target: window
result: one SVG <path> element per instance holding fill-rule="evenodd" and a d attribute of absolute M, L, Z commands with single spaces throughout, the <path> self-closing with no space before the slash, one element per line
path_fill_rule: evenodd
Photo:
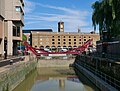
<path fill-rule="evenodd" d="M 76 38 L 76 36 L 73 37 Z"/>
<path fill-rule="evenodd" d="M 60 41 L 60 39 L 57 40 Z"/>
<path fill-rule="evenodd" d="M 86 41 L 86 39 L 83 40 Z"/>
<path fill-rule="evenodd" d="M 71 41 L 71 39 L 68 40 Z"/>
<path fill-rule="evenodd" d="M 46 42 L 47 46 L 49 43 L 50 42 Z"/>
<path fill-rule="evenodd" d="M 52 36 L 53 38 L 55 37 L 53 36 Z"/>
<path fill-rule="evenodd" d="M 73 40 L 76 41 L 76 39 Z"/>
<path fill-rule="evenodd" d="M 66 44 L 64 41 L 63 44 Z"/>
<path fill-rule="evenodd" d="M 81 41 L 81 39 L 78 40 Z"/>
<path fill-rule="evenodd" d="M 64 38 L 63 41 L 66 41 Z"/>
<path fill-rule="evenodd" d="M 84 38 L 86 38 L 85 35 Z"/>
<path fill-rule="evenodd" d="M 64 37 L 65 39 L 65 36 Z"/>
<path fill-rule="evenodd" d="M 17 26 L 17 36 L 20 36 L 20 26 Z"/>
<path fill-rule="evenodd" d="M 42 44 L 42 42 L 39 43 Z"/>
<path fill-rule="evenodd" d="M 68 43 L 71 44 L 71 42 Z"/>
<path fill-rule="evenodd" d="M 20 37 L 20 26 L 13 26 L 13 36 Z"/>
<path fill-rule="evenodd" d="M 60 38 L 60 36 L 57 37 Z"/>
<path fill-rule="evenodd" d="M 20 6 L 16 6 L 16 11 L 19 12 L 21 11 L 21 7 Z"/>
<path fill-rule="evenodd" d="M 81 44 L 81 42 L 78 43 Z"/>
<path fill-rule="evenodd" d="M 54 39 L 51 40 L 54 41 Z"/>
<path fill-rule="evenodd" d="M 76 44 L 76 42 L 73 43 Z"/>
<path fill-rule="evenodd" d="M 34 45 L 37 45 L 37 42 L 34 42 Z"/>
<path fill-rule="evenodd" d="M 60 42 L 57 43 L 60 44 Z"/>
<path fill-rule="evenodd" d="M 17 27 L 13 26 L 13 36 L 16 36 L 17 35 L 16 28 Z"/>
<path fill-rule="evenodd" d="M 47 41 L 50 39 L 46 38 L 46 42 Z"/>
<path fill-rule="evenodd" d="M 71 36 L 68 37 L 71 38 Z"/>
<path fill-rule="evenodd" d="M 52 44 L 55 44 L 55 42 L 52 42 Z"/>

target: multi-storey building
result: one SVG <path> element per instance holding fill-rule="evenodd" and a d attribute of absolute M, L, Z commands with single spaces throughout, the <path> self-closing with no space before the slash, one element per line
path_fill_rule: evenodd
<path fill-rule="evenodd" d="M 13 55 L 17 54 L 17 43 L 21 41 L 22 39 L 22 28 L 24 24 L 24 1 L 22 0 L 0 0 L 0 54 L 4 55 L 5 46 L 7 46 L 7 54 L 9 55 Z M 5 41 L 6 38 L 7 44 L 4 43 Z"/>
<path fill-rule="evenodd" d="M 43 49 L 44 48 L 58 49 L 61 48 L 68 48 L 66 49 L 78 47 L 84 44 L 87 40 L 92 39 L 93 39 L 93 43 L 94 47 L 96 45 L 96 41 L 98 41 L 100 39 L 99 34 L 93 33 L 81 33 L 79 28 L 78 31 L 79 32 L 64 32 L 64 24 L 63 22 L 59 22 L 58 25 L 58 32 L 45 32 L 35 31 L 31 31 L 32 39 L 32 46 L 34 47 L 38 47 Z"/>
<path fill-rule="evenodd" d="M 75 33 L 70 32 L 66 33 L 68 32 L 36 32 L 32 31 L 31 34 L 32 32 L 32 45 L 33 47 L 46 48 L 50 48 L 54 49 L 59 48 L 73 48 L 78 47 L 84 44 L 87 40 L 92 39 L 93 39 L 93 43 L 94 47 L 96 45 L 96 41 L 100 40 L 99 39 L 99 35 L 98 34 L 84 33 L 79 33 L 75 32 L 77 33 L 73 32 Z"/>

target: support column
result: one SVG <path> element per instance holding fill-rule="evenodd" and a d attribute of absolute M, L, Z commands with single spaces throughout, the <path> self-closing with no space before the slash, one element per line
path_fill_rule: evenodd
<path fill-rule="evenodd" d="M 13 29 L 12 31 L 13 27 L 12 29 L 12 21 L 8 21 L 8 25 L 7 34 L 7 42 L 8 40 L 7 49 L 7 54 L 9 55 L 13 55 L 13 46 L 12 35 L 13 37 L 12 33 Z"/>

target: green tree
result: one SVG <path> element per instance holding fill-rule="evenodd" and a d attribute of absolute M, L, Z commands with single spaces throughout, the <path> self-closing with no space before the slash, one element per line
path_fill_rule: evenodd
<path fill-rule="evenodd" d="M 103 33 L 103 31 L 107 31 L 108 35 L 107 33 L 107 38 L 110 39 L 113 37 L 119 36 L 120 34 L 120 16 L 119 18 L 120 14 L 120 0 L 99 0 L 97 1 L 92 5 L 93 11 L 92 19 L 94 28 L 96 31 L 96 26 L 99 25 L 99 31 L 101 36 Z"/>
<path fill-rule="evenodd" d="M 26 35 L 22 34 L 22 41 L 28 40 L 27 39 Z"/>
<path fill-rule="evenodd" d="M 26 41 L 27 39 L 26 35 L 22 34 L 22 41 Z M 22 45 L 23 46 L 22 42 L 18 42 L 18 46 Z"/>

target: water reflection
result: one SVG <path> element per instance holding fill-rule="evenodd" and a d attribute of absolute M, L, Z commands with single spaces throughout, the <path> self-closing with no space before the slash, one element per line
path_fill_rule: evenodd
<path fill-rule="evenodd" d="M 86 90 L 85 89 L 85 88 L 83 84 L 79 82 L 79 84 L 77 80 L 77 82 L 74 80 L 72 79 L 75 79 L 80 80 L 77 78 L 69 78 L 69 79 L 62 77 L 64 78 L 49 78 L 49 80 L 43 81 L 42 80 L 42 79 L 35 82 L 35 83 L 32 87 L 30 91 L 88 91 Z"/>
<path fill-rule="evenodd" d="M 73 69 L 65 68 L 41 68 L 36 70 L 32 72 L 31 71 L 31 75 L 30 73 L 23 82 L 16 88 L 15 89 L 14 91 L 98 91 L 93 89 L 95 88 L 88 85 L 89 84 L 84 84 L 84 82 L 81 82 L 77 76 L 75 75 L 75 71 Z"/>

